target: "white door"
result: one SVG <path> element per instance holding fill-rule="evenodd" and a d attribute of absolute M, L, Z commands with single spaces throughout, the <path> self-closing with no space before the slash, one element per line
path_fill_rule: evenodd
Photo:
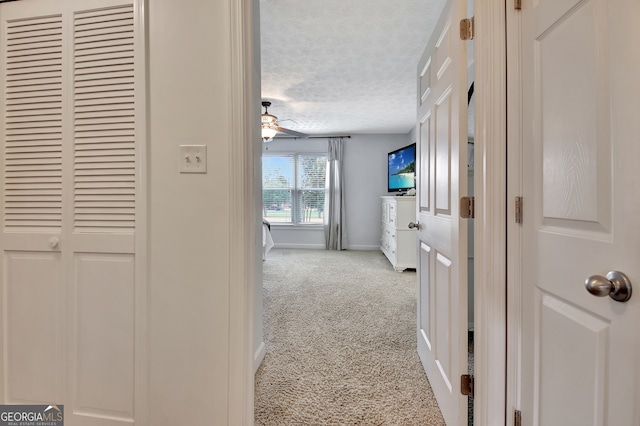
<path fill-rule="evenodd" d="M 467 81 L 466 42 L 459 40 L 459 22 L 466 10 L 466 1 L 450 0 L 446 6 L 418 66 L 418 151 L 419 161 L 417 210 L 419 223 L 417 268 L 419 285 L 417 334 L 419 355 L 447 425 L 467 424 L 467 397 L 460 394 L 460 376 L 467 373 L 468 357 L 467 326 L 467 222 L 460 218 L 459 198 L 467 193 Z"/>
<path fill-rule="evenodd" d="M 522 14 L 523 132 L 523 196 L 524 204 L 522 272 L 523 286 L 522 381 L 521 386 L 523 425 L 591 425 L 632 426 L 640 424 L 640 342 L 638 331 L 640 320 L 640 208 L 638 164 L 640 160 L 640 52 L 637 41 L 637 29 L 640 18 L 640 2 L 633 0 L 539 0 L 524 2 Z M 626 273 L 636 287 L 629 302 L 618 302 L 607 296 L 596 297 L 585 290 L 585 278 L 595 275 L 605 276 L 610 270 Z"/>
<path fill-rule="evenodd" d="M 0 266 L 2 355 L 0 404 L 64 404 L 65 425 L 112 426 L 137 423 L 145 390 L 142 381 L 144 342 L 141 332 L 145 315 L 141 307 L 145 296 L 137 270 L 136 225 L 140 203 L 138 114 L 142 107 L 141 89 L 136 83 L 140 65 L 134 6 L 131 0 L 79 0 L 57 1 L 28 0 L 1 4 L 0 11 L 0 83 L 2 87 L 1 146 L 1 237 L 2 260 Z"/>

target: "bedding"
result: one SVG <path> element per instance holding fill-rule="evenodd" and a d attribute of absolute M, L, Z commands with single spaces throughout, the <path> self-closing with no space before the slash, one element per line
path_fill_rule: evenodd
<path fill-rule="evenodd" d="M 266 256 L 269 251 L 273 248 L 274 244 L 270 230 L 270 224 L 267 220 L 263 220 L 263 260 L 266 260 Z"/>

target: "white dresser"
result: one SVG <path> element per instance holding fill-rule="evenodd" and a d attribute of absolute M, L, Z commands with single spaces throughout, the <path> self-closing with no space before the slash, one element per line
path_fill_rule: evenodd
<path fill-rule="evenodd" d="M 396 270 L 400 272 L 408 268 L 416 268 L 416 261 L 417 241 L 416 231 L 408 228 L 408 223 L 416 221 L 416 196 L 382 196 L 382 221 L 381 228 L 382 232 L 381 241 L 381 249 Z"/>

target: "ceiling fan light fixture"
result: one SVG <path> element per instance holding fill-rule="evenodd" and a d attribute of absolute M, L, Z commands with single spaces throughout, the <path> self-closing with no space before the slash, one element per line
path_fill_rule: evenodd
<path fill-rule="evenodd" d="M 263 142 L 268 142 L 272 141 L 274 136 L 277 134 L 277 130 L 276 130 L 272 128 L 267 125 L 263 124 L 262 127 L 262 131 L 261 131 Z"/>
<path fill-rule="evenodd" d="M 261 119 L 261 123 L 264 125 L 272 125 L 276 126 L 278 125 L 277 118 L 274 116 L 270 114 L 264 113 L 266 114 L 262 114 Z"/>
<path fill-rule="evenodd" d="M 279 126 L 277 117 L 268 113 L 268 108 L 272 103 L 268 101 L 263 101 L 262 105 L 265 109 L 264 113 L 261 116 L 261 131 L 263 142 L 270 142 L 275 136 L 278 132 L 282 132 L 295 137 L 301 137 L 305 138 L 309 135 L 289 129 L 284 128 Z"/>

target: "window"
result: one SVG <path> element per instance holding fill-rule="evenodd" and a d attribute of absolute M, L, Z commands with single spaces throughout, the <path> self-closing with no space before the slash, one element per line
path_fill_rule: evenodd
<path fill-rule="evenodd" d="M 272 223 L 303 224 L 323 224 L 325 192 L 326 163 L 327 159 L 326 154 L 306 154 L 298 153 L 273 156 L 263 156 L 262 161 L 263 170 L 262 174 L 263 194 L 263 217 Z"/>

